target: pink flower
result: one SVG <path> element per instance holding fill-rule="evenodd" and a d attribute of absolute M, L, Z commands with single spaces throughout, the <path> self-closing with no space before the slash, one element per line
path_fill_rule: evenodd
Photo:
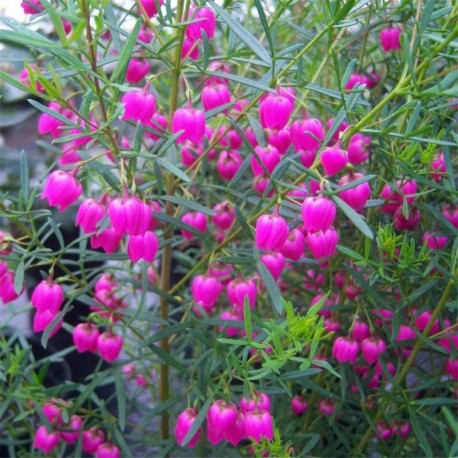
<path fill-rule="evenodd" d="M 199 48 L 197 45 L 198 41 L 190 40 L 189 38 L 185 38 L 183 42 L 182 49 L 181 57 L 183 60 L 187 58 L 189 58 L 192 60 L 196 60 L 199 58 L 200 54 Z"/>
<path fill-rule="evenodd" d="M 226 290 L 229 302 L 231 305 L 243 310 L 245 298 L 246 296 L 248 298 L 251 309 L 255 309 L 254 308 L 256 304 L 257 294 L 258 293 L 256 283 L 253 279 L 243 279 L 239 278 L 235 279 L 228 283 Z"/>
<path fill-rule="evenodd" d="M 150 206 L 135 196 L 131 196 L 124 194 L 123 196 L 113 199 L 108 206 L 108 213 L 112 226 L 118 234 L 122 235 L 126 233 L 130 235 L 136 235 L 143 234 L 150 228 L 152 220 L 152 210 Z"/>
<path fill-rule="evenodd" d="M 110 254 L 116 251 L 124 235 L 118 232 L 113 228 L 106 228 L 100 235 L 93 234 L 90 239 L 92 249 L 102 248 L 105 252 Z"/>
<path fill-rule="evenodd" d="M 356 320 L 353 324 L 350 334 L 353 339 L 359 342 L 361 342 L 366 339 L 370 337 L 370 331 L 369 327 L 365 322 L 358 320 Z"/>
<path fill-rule="evenodd" d="M 238 335 L 242 328 L 236 327 L 231 327 L 229 323 L 234 322 L 242 323 L 243 317 L 235 310 L 233 311 L 225 311 L 220 314 L 219 320 L 227 322 L 223 327 L 222 325 L 218 326 L 218 331 L 220 332 L 224 331 L 228 337 L 234 337 Z"/>
<path fill-rule="evenodd" d="M 105 440 L 105 436 L 102 430 L 94 427 L 92 427 L 87 431 L 83 431 L 82 436 L 82 450 L 89 453 L 94 454 L 101 443 L 102 444 Z"/>
<path fill-rule="evenodd" d="M 202 7 L 194 14 L 197 8 L 191 8 L 189 12 L 188 18 L 194 22 L 188 25 L 185 30 L 186 36 L 190 41 L 194 41 L 198 40 L 202 38 L 202 30 L 204 30 L 208 38 L 211 39 L 213 38 L 216 28 L 216 19 L 214 11 L 210 8 L 206 7 Z"/>
<path fill-rule="evenodd" d="M 48 432 L 45 425 L 41 425 L 36 431 L 34 436 L 33 447 L 42 451 L 47 454 L 53 451 L 59 444 L 60 440 L 60 436 L 58 432 L 52 431 Z"/>
<path fill-rule="evenodd" d="M 142 259 L 146 261 L 151 263 L 154 261 L 156 254 L 158 250 L 159 243 L 156 235 L 151 231 L 147 231 L 143 234 L 135 235 L 131 235 L 128 241 L 127 248 L 128 256 L 132 262 L 136 262 Z"/>
<path fill-rule="evenodd" d="M 274 146 L 278 150 L 281 155 L 285 154 L 289 148 L 291 144 L 291 138 L 290 129 L 287 125 L 286 127 L 280 130 L 267 130 L 268 139 L 267 137 L 268 144 Z"/>
<path fill-rule="evenodd" d="M 84 233 L 92 233 L 97 231 L 97 226 L 99 222 L 103 219 L 106 214 L 106 208 L 105 204 L 92 198 L 89 198 L 82 201 L 80 205 L 77 213 L 75 225 L 80 226 Z"/>
<path fill-rule="evenodd" d="M 172 130 L 173 134 L 183 131 L 176 140 L 177 143 L 182 143 L 188 140 L 195 144 L 201 143 L 203 139 L 205 131 L 205 115 L 201 110 L 190 107 L 184 107 L 176 110 L 172 119 Z"/>
<path fill-rule="evenodd" d="M 369 158 L 370 153 L 369 148 L 371 144 L 371 138 L 358 133 L 349 138 L 351 139 L 347 148 L 348 158 L 349 162 L 355 165 L 359 164 L 365 161 Z"/>
<path fill-rule="evenodd" d="M 106 442 L 99 445 L 96 450 L 96 458 L 118 458 L 122 455 L 120 455 L 120 450 L 113 444 L 109 442 Z"/>
<path fill-rule="evenodd" d="M 164 2 L 164 0 L 140 0 L 140 2 L 148 17 L 153 17 L 158 13 L 157 6 L 157 5 L 161 6 Z"/>
<path fill-rule="evenodd" d="M 222 399 L 218 399 L 211 405 L 207 414 L 207 418 L 209 423 L 213 427 L 217 429 L 224 435 L 228 431 L 232 429 L 237 419 L 238 413 L 237 406 L 233 403 L 228 403 Z"/>
<path fill-rule="evenodd" d="M 22 291 L 18 294 L 15 289 L 14 282 L 15 284 L 15 276 L 14 271 L 8 270 L 6 262 L 0 261 L 0 298 L 4 305 L 15 300 L 22 294 Z"/>
<path fill-rule="evenodd" d="M 139 59 L 131 58 L 129 62 L 128 67 L 126 73 L 126 80 L 128 83 L 135 84 L 139 83 L 150 71 L 151 67 L 148 61 L 144 59 Z"/>
<path fill-rule="evenodd" d="M 273 420 L 272 416 L 270 412 L 266 410 L 254 410 L 245 413 L 245 425 L 246 435 L 257 442 L 261 442 L 261 438 L 264 437 L 269 440 L 273 440 L 274 433 L 273 428 Z"/>
<path fill-rule="evenodd" d="M 329 229 L 324 232 L 322 231 L 307 234 L 307 241 L 308 247 L 315 259 L 329 258 L 335 254 L 337 245 L 339 238 L 338 234 L 335 228 L 332 225 Z"/>
<path fill-rule="evenodd" d="M 59 312 L 60 308 L 64 301 L 64 292 L 61 286 L 56 283 L 50 277 L 48 280 L 44 280 L 37 285 L 34 290 L 31 297 L 31 302 L 38 312 L 42 312 L 48 310 L 55 315 Z"/>
<path fill-rule="evenodd" d="M 178 416 L 177 421 L 174 432 L 177 442 L 182 447 L 185 437 L 195 421 L 198 414 L 197 410 L 194 408 L 189 408 L 184 411 Z M 191 448 L 195 447 L 200 437 L 202 430 L 203 429 L 199 428 L 191 439 L 187 444 Z"/>
<path fill-rule="evenodd" d="M 97 341 L 100 334 L 98 329 L 93 323 L 87 322 L 89 323 L 79 323 L 74 329 L 72 335 L 73 337 L 73 341 L 79 353 L 87 351 L 95 352 L 97 348 Z"/>
<path fill-rule="evenodd" d="M 192 211 L 184 214 L 180 221 L 192 227 L 196 230 L 204 234 L 206 233 L 207 229 L 207 224 L 208 224 L 206 215 L 200 212 L 192 212 Z M 194 236 L 194 234 L 183 228 L 181 230 L 182 235 L 187 239 L 192 239 Z"/>
<path fill-rule="evenodd" d="M 259 113 L 260 121 L 263 129 L 272 129 L 281 130 L 287 125 L 293 109 L 293 104 L 290 99 L 282 95 L 274 94 L 269 94 L 260 102 Z"/>
<path fill-rule="evenodd" d="M 240 407 L 244 413 L 250 412 L 255 410 L 268 411 L 270 410 L 271 404 L 270 398 L 267 393 L 261 392 L 255 392 L 253 398 L 248 398 L 242 397 L 240 403 Z"/>
<path fill-rule="evenodd" d="M 307 197 L 302 204 L 302 216 L 304 228 L 307 232 L 327 231 L 333 224 L 336 216 L 336 206 L 331 200 L 321 195 L 314 197 Z"/>
<path fill-rule="evenodd" d="M 97 341 L 97 349 L 101 357 L 107 361 L 111 363 L 117 359 L 122 349 L 123 344 L 123 340 L 121 336 L 117 334 L 110 332 L 104 332 L 98 336 Z"/>
<path fill-rule="evenodd" d="M 255 231 L 256 235 L 256 248 L 270 250 L 274 252 L 278 252 L 281 249 L 289 235 L 289 229 L 288 224 L 281 216 L 273 214 L 266 214 L 259 217 L 256 222 L 256 227 Z"/>
<path fill-rule="evenodd" d="M 313 118 L 306 119 L 298 120 L 292 123 L 290 129 L 291 141 L 297 153 L 302 150 L 315 152 L 319 150 L 321 143 L 324 139 L 325 135 L 323 126 L 320 120 Z"/>
<path fill-rule="evenodd" d="M 359 210 L 364 208 L 370 196 L 371 190 L 369 183 L 367 181 L 346 190 L 339 192 L 338 196 L 351 207 L 356 210 Z M 346 186 L 355 181 L 364 177 L 364 175 L 360 173 L 352 173 L 342 176 L 339 182 L 339 188 Z"/>
<path fill-rule="evenodd" d="M 22 8 L 25 14 L 36 14 L 40 13 L 45 10 L 44 9 L 43 5 L 42 5 L 40 0 L 22 0 L 21 5 Z"/>
<path fill-rule="evenodd" d="M 125 109 L 122 119 L 127 120 L 132 119 L 135 123 L 139 121 L 145 125 L 150 121 L 155 111 L 156 105 L 156 100 L 153 94 L 151 94 L 143 90 L 135 90 L 133 91 L 126 92 L 122 98 L 121 103 L 124 105 Z"/>
<path fill-rule="evenodd" d="M 71 205 L 78 200 L 83 190 L 82 186 L 76 178 L 70 173 L 60 170 L 56 170 L 49 175 L 46 182 L 40 200 L 47 199 L 50 206 L 57 206 L 60 212 L 62 212 Z"/>
<path fill-rule="evenodd" d="M 243 161 L 241 155 L 236 151 L 221 151 L 216 166 L 219 175 L 221 179 L 226 180 L 231 180 L 235 176 L 241 165 Z"/>
<path fill-rule="evenodd" d="M 327 148 L 321 152 L 321 164 L 327 176 L 331 177 L 335 175 L 341 171 L 346 165 L 348 161 L 347 153 L 346 151 L 336 147 Z"/>
<path fill-rule="evenodd" d="M 211 218 L 212 223 L 217 226 L 221 230 L 227 230 L 233 223 L 235 219 L 235 210 L 233 206 L 226 201 L 224 201 L 219 204 L 213 207 L 215 214 Z"/>
<path fill-rule="evenodd" d="M 307 410 L 308 406 L 308 405 L 304 397 L 299 395 L 297 395 L 292 398 L 290 405 L 292 410 L 295 415 L 302 415 Z"/>
<path fill-rule="evenodd" d="M 33 328 L 34 332 L 41 332 L 45 330 L 53 321 L 56 317 L 56 314 L 52 312 L 48 309 L 47 309 L 42 312 L 37 311 L 34 316 L 33 324 Z M 56 324 L 55 324 L 49 335 L 51 337 L 55 335 L 61 327 L 63 323 L 60 321 Z"/>
<path fill-rule="evenodd" d="M 228 88 L 225 84 L 216 84 L 214 85 L 208 85 L 203 88 L 201 98 L 202 96 L 202 103 L 204 108 L 207 112 L 227 104 L 231 103 L 231 94 Z M 224 111 L 225 114 L 227 112 L 227 108 Z"/>
<path fill-rule="evenodd" d="M 375 337 L 370 337 L 363 340 L 361 344 L 361 348 L 363 359 L 369 364 L 373 364 L 378 360 L 380 355 L 386 351 L 386 344 L 381 338 Z"/>
<path fill-rule="evenodd" d="M 238 445 L 240 441 L 247 437 L 246 433 L 245 422 L 245 415 L 242 411 L 238 411 L 236 420 L 232 427 L 233 428 L 228 429 L 224 434 L 224 438 L 234 446 Z"/>
<path fill-rule="evenodd" d="M 338 337 L 335 341 L 333 345 L 332 352 L 333 357 L 335 357 L 339 363 L 349 362 L 354 363 L 357 357 L 359 349 L 359 344 L 355 341 L 354 341 L 349 337 Z"/>
<path fill-rule="evenodd" d="M 254 175 L 256 176 L 264 174 L 264 167 L 269 174 L 271 174 L 275 168 L 280 162 L 281 158 L 280 154 L 274 146 L 268 145 L 266 147 L 256 146 L 255 151 L 258 157 L 251 155 L 251 167 Z"/>
<path fill-rule="evenodd" d="M 262 262 L 269 271 L 274 279 L 274 280 L 278 280 L 284 268 L 285 264 L 285 260 L 283 255 L 279 252 L 275 253 L 271 253 L 265 254 L 260 257 L 260 261 Z"/>
<path fill-rule="evenodd" d="M 294 261 L 298 261 L 304 256 L 304 252 L 306 243 L 305 237 L 301 231 L 297 229 L 293 229 L 286 240 L 280 251 L 283 256 Z"/>
<path fill-rule="evenodd" d="M 432 233 L 428 231 L 427 231 L 423 234 L 422 238 L 423 244 L 425 244 L 429 249 L 436 250 L 442 250 L 444 247 L 448 242 L 449 238 L 446 236 L 437 236 Z"/>
<path fill-rule="evenodd" d="M 381 30 L 380 35 L 380 40 L 382 47 L 385 52 L 388 52 L 393 50 L 397 50 L 401 48 L 400 37 L 402 33 L 400 29 L 392 27 L 393 28 L 385 28 Z"/>
<path fill-rule="evenodd" d="M 194 277 L 191 287 L 191 291 L 195 302 L 200 306 L 208 313 L 216 306 L 222 289 L 221 283 L 214 277 L 209 275 L 201 274 Z M 194 310 L 199 316 L 200 314 L 197 307 Z"/>
<path fill-rule="evenodd" d="M 326 399 L 319 402 L 319 411 L 321 415 L 326 416 L 331 416 L 335 411 L 337 406 L 335 402 L 336 401 L 334 401 L 330 399 Z"/>
<path fill-rule="evenodd" d="M 62 439 L 68 444 L 74 444 L 78 439 L 82 431 L 83 421 L 81 417 L 77 415 L 72 415 L 69 424 L 65 425 L 64 426 L 65 431 L 62 431 L 61 434 Z"/>

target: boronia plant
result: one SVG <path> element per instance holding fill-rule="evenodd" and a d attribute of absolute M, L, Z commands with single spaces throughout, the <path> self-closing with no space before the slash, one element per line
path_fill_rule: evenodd
<path fill-rule="evenodd" d="M 0 439 L 2 456 L 93 456 L 100 457 L 191 456 L 457 456 L 458 330 L 457 320 L 458 198 L 456 191 L 458 3 L 444 0 L 390 1 L 326 0 L 318 3 L 298 0 L 22 0 L 25 22 L 2 16 L 1 44 L 26 56 L 15 70 L 1 70 L 3 95 L 13 86 L 25 93 L 30 105 L 40 113 L 36 128 L 40 159 L 19 151 L 13 167 L 3 162 L 0 210 L 0 298 L 7 317 L 0 325 Z M 32 338 L 9 323 L 21 313 L 31 317 Z"/>

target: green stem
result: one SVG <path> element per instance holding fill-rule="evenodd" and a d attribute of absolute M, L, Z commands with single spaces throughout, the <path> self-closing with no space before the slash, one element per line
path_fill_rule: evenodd
<path fill-rule="evenodd" d="M 175 50 L 175 63 L 171 80 L 171 89 L 169 101 L 169 124 L 171 124 L 173 115 L 177 108 L 178 102 L 179 85 L 181 70 L 181 55 L 184 36 L 184 29 L 178 29 L 179 39 L 179 44 Z M 168 291 L 170 288 L 170 284 L 172 257 L 172 244 L 170 242 L 173 236 L 173 228 L 167 223 L 164 228 L 164 239 L 165 245 L 163 250 L 161 268 L 161 276 L 160 283 L 162 291 Z M 161 402 L 167 401 L 169 394 L 169 366 L 166 362 L 162 362 L 160 369 L 160 398 Z M 181 22 L 184 13 L 186 17 L 189 7 L 189 0 L 179 0 L 177 5 L 176 16 L 176 22 Z M 160 304 L 160 317 L 163 322 L 168 321 L 169 313 L 169 298 L 161 295 Z M 169 417 L 166 411 L 161 416 L 161 439 L 166 440 L 170 437 L 169 424 Z M 169 173 L 166 177 L 166 194 L 170 196 L 174 194 L 175 190 L 175 186 L 173 176 Z M 168 337 L 160 340 L 161 349 L 166 353 L 170 352 Z M 165 211 L 168 216 L 172 216 L 174 211 L 173 204 L 167 200 Z M 161 325 L 162 330 L 165 325 Z"/>

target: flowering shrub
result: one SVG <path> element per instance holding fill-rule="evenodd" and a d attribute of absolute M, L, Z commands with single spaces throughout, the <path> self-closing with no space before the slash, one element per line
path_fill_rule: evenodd
<path fill-rule="evenodd" d="M 37 128 L 43 159 L 37 168 L 22 151 L 18 169 L 7 177 L 0 206 L 0 299 L 13 315 L 30 312 L 43 349 L 60 339 L 72 337 L 60 351 L 36 358 L 20 331 L 10 331 L 1 323 L 0 397 L 1 437 L 10 455 L 109 456 L 454 456 L 457 452 L 456 396 L 458 373 L 458 335 L 456 305 L 458 203 L 456 192 L 456 70 L 452 65 L 457 35 L 457 6 L 444 1 L 382 2 L 330 0 L 306 3 L 290 1 L 214 2 L 169 1 L 24 0 L 21 5 L 29 18 L 26 25 L 5 17 L 0 42 L 27 50 L 28 56 L 18 78 L 2 70 L 2 80 L 28 93 L 30 104 L 41 112 Z M 73 355 L 72 374 L 56 385 L 45 382 L 54 365 Z M 74 379 L 83 368 L 90 371 L 80 380 Z M 39 26 L 53 24 L 48 35 Z M 99 390 L 112 386 L 105 398 Z M 74 236 L 62 235 L 67 226 Z"/>

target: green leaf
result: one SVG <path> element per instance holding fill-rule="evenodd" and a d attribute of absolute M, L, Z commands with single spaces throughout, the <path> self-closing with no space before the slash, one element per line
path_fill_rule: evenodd
<path fill-rule="evenodd" d="M 353 209 L 341 199 L 337 195 L 332 195 L 332 199 L 336 202 L 337 206 L 342 210 L 355 226 L 367 237 L 373 240 L 373 235 L 372 231 L 367 224 L 362 216 L 360 215 Z"/>
<path fill-rule="evenodd" d="M 62 20 L 57 13 L 57 9 L 50 4 L 48 0 L 42 0 L 41 3 L 45 9 L 52 23 L 61 43 L 66 45 L 67 39 L 63 26 Z"/>
<path fill-rule="evenodd" d="M 38 102 L 32 99 L 28 99 L 27 101 L 34 107 L 41 111 L 41 112 L 45 113 L 54 118 L 73 128 L 79 129 L 80 127 L 69 119 L 57 112 L 53 110 L 52 110 Z"/>
<path fill-rule="evenodd" d="M 191 181 L 189 177 L 181 170 L 170 162 L 163 158 L 157 156 L 156 160 L 159 164 L 159 165 L 167 170 L 171 173 L 179 178 L 184 181 L 190 183 Z"/>
<path fill-rule="evenodd" d="M 197 201 L 192 201 L 181 197 L 173 196 L 162 196 L 161 199 L 164 200 L 169 201 L 175 204 L 186 208 L 203 213 L 212 217 L 215 213 L 215 211 L 196 202 Z"/>
<path fill-rule="evenodd" d="M 20 174 L 21 184 L 22 196 L 26 202 L 29 198 L 29 171 L 27 157 L 25 150 L 21 150 L 20 161 Z"/>
<path fill-rule="evenodd" d="M 266 267 L 262 262 L 258 261 L 257 264 L 257 268 L 260 274 L 261 278 L 272 301 L 274 308 L 279 315 L 281 315 L 283 311 L 283 307 L 281 295 L 279 288 L 268 269 Z"/>
<path fill-rule="evenodd" d="M 126 424 L 126 401 L 125 388 L 120 367 L 117 367 L 115 371 L 115 381 L 116 395 L 118 411 L 118 419 L 120 430 L 124 431 Z"/>
<path fill-rule="evenodd" d="M 253 80 L 240 76 L 234 74 L 226 73 L 219 71 L 206 71 L 206 75 L 214 76 L 221 78 L 226 78 L 230 80 L 245 86 L 252 87 L 260 91 L 265 92 L 275 93 L 275 90 L 268 86 L 259 82 L 257 79 L 253 79 Z"/>
<path fill-rule="evenodd" d="M 245 256 L 247 257 L 237 256 L 222 256 L 218 258 L 218 261 L 229 264 L 238 265 L 247 265 L 255 263 L 257 261 L 251 257 Z"/>
<path fill-rule="evenodd" d="M 251 345 L 252 339 L 252 327 L 251 312 L 251 308 L 248 296 L 245 296 L 244 301 L 244 322 L 246 333 L 247 340 Z"/>
<path fill-rule="evenodd" d="M 275 50 L 268 23 L 264 10 L 264 8 L 261 4 L 260 0 L 254 0 L 254 3 L 258 12 L 260 21 L 265 33 L 270 48 L 271 54 L 273 57 L 274 55 Z"/>
<path fill-rule="evenodd" d="M 25 261 L 21 260 L 16 269 L 14 283 L 14 287 L 16 294 L 20 294 L 23 288 L 24 278 L 25 267 L 24 262 Z"/>
<path fill-rule="evenodd" d="M 267 52 L 262 45 L 254 35 L 249 32 L 236 20 L 221 7 L 212 0 L 207 0 L 207 1 L 219 15 L 224 22 L 226 23 L 233 33 L 239 37 L 262 61 L 271 66 L 272 62 L 271 58 Z"/>
<path fill-rule="evenodd" d="M 139 17 L 135 23 L 133 28 L 126 41 L 116 67 L 110 79 L 110 82 L 115 83 L 122 83 L 124 80 L 128 64 L 132 56 L 132 52 L 134 48 L 141 26 L 142 21 Z"/>
<path fill-rule="evenodd" d="M 435 456 L 428 441 L 425 429 L 421 425 L 417 415 L 414 409 L 409 407 L 408 410 L 414 434 L 419 442 L 420 446 L 428 457 L 432 457 Z"/>

